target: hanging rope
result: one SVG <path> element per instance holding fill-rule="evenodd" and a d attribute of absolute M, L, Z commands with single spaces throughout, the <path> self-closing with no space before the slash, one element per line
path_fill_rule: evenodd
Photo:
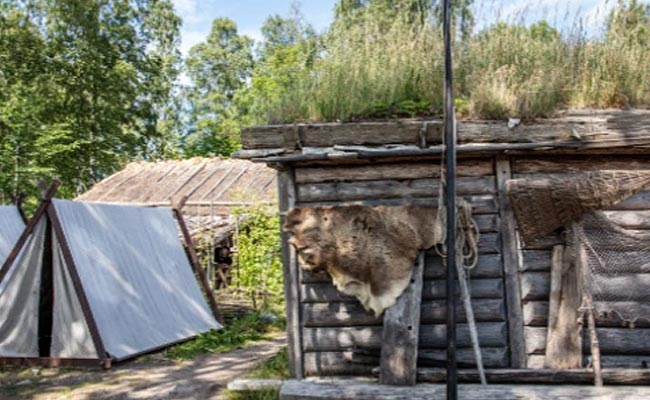
<path fill-rule="evenodd" d="M 457 271 L 462 300 L 470 332 L 470 337 L 481 382 L 484 386 L 487 382 L 483 365 L 475 319 L 471 302 L 469 287 L 469 272 L 476 267 L 478 260 L 478 242 L 480 235 L 478 225 L 472 215 L 472 205 L 464 199 L 457 199 L 457 222 L 456 237 Z M 441 173 L 438 200 L 438 210 L 434 228 L 434 240 L 436 252 L 441 256 L 446 266 L 447 254 L 446 243 L 447 207 L 444 201 L 444 192 L 446 184 L 446 179 L 444 165 L 444 158 L 441 158 Z"/>

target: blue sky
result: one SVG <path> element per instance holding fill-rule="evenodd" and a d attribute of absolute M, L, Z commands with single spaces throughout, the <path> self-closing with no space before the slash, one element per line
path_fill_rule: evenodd
<path fill-rule="evenodd" d="M 337 0 L 304 0 L 300 2 L 291 0 L 173 0 L 177 13 L 183 18 L 181 50 L 185 56 L 192 46 L 204 40 L 208 33 L 213 19 L 219 17 L 227 17 L 233 19 L 237 24 L 240 32 L 257 40 L 261 38 L 260 29 L 267 16 L 277 14 L 284 16 L 290 15 L 292 4 L 298 3 L 305 19 L 320 32 L 327 27 L 333 16 L 333 7 Z M 577 12 L 586 18 L 586 28 L 594 32 L 598 31 L 602 23 L 603 10 L 609 9 L 616 0 L 475 0 L 475 14 L 479 22 L 492 18 L 496 15 L 517 17 L 522 9 L 526 10 L 527 19 L 547 18 L 557 26 L 562 26 L 562 22 L 568 14 L 570 21 Z"/>

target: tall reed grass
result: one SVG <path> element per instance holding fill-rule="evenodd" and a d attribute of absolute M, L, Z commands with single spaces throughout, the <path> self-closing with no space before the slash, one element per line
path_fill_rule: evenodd
<path fill-rule="evenodd" d="M 607 19 L 607 27 L 599 34 L 587 34 L 580 19 L 576 19 L 560 32 L 544 21 L 526 25 L 522 22 L 496 21 L 483 30 L 455 43 L 455 85 L 458 112 L 464 117 L 494 119 L 509 117 L 531 118 L 552 116 L 557 110 L 573 107 L 618 107 L 650 105 L 650 20 L 632 21 L 628 14 L 631 7 L 637 7 L 634 18 L 650 14 L 650 8 L 638 8 L 638 2 L 622 0 Z M 342 25 L 334 24 L 324 38 L 319 58 L 300 82 L 295 82 L 274 106 L 273 115 L 291 115 L 292 120 L 323 121 L 402 116 L 440 115 L 442 110 L 443 49 L 440 26 L 429 18 L 419 23 L 400 18 L 385 20 L 367 11 L 357 16 L 353 23 Z"/>

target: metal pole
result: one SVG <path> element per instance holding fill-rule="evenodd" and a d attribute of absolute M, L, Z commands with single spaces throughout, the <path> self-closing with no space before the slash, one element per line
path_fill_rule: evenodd
<path fill-rule="evenodd" d="M 456 140 L 454 102 L 452 85 L 453 79 L 451 41 L 451 0 L 444 0 L 443 7 L 443 22 L 445 57 L 445 75 L 444 94 L 445 110 L 444 115 L 445 159 L 445 175 L 446 181 L 445 194 L 447 209 L 447 300 L 447 372 L 446 387 L 448 400 L 456 400 L 458 396 L 457 383 L 456 338 L 456 297 L 455 293 L 456 275 L 456 245 L 455 241 L 456 229 Z"/>

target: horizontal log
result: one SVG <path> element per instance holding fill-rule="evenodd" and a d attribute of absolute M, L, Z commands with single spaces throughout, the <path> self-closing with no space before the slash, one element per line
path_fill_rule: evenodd
<path fill-rule="evenodd" d="M 639 356 L 631 355 L 601 355 L 601 364 L 603 368 L 642 368 L 647 369 L 650 364 L 650 355 L 637 355 Z M 544 362 L 545 356 L 538 354 L 532 354 L 527 356 L 527 368 L 544 368 Z M 583 366 L 587 367 L 591 365 L 591 359 L 590 355 L 585 355 L 583 358 Z"/>
<path fill-rule="evenodd" d="M 297 206 L 316 206 L 339 205 L 345 204 L 349 205 L 356 204 L 354 205 L 378 206 L 382 205 L 389 206 L 408 205 L 431 206 L 438 206 L 438 201 L 437 197 L 407 198 L 383 199 L 373 199 L 369 197 L 368 199 L 348 200 L 317 201 L 311 202 L 304 201 L 297 203 Z M 473 195 L 471 196 L 463 196 L 463 198 L 472 204 L 472 210 L 474 215 L 481 214 L 493 214 L 498 212 L 495 195 Z M 437 196 L 437 192 L 433 195 Z"/>
<path fill-rule="evenodd" d="M 478 259 L 476 267 L 467 273 L 472 279 L 491 278 L 500 278 L 503 274 L 503 269 L 501 255 L 497 254 L 481 254 Z M 425 271 L 424 273 L 425 279 L 442 279 L 446 278 L 446 270 L 442 262 L 442 258 L 432 251 L 426 253 L 425 264 Z"/>
<path fill-rule="evenodd" d="M 628 273 L 624 274 L 609 276 L 600 276 L 594 280 L 595 284 L 591 287 L 595 302 L 605 301 L 643 301 L 647 298 L 647 294 L 650 287 L 650 274 L 644 273 Z M 521 274 L 521 282 L 522 300 L 526 301 L 541 300 L 547 301 L 550 290 L 550 273 L 544 272 L 525 272 Z"/>
<path fill-rule="evenodd" d="M 366 311 L 359 302 L 334 302 L 332 303 L 308 303 L 303 305 L 303 327 L 334 327 L 357 326 L 382 326 L 382 317 L 375 317 L 373 313 Z M 475 299 L 472 303 L 476 321 L 483 322 L 505 321 L 505 311 L 503 301 L 499 299 Z M 436 300 L 423 302 L 421 306 L 421 323 L 446 323 L 446 300 Z M 459 322 L 466 322 L 465 312 L 459 301 L 457 318 Z"/>
<path fill-rule="evenodd" d="M 548 301 L 550 290 L 550 273 L 546 272 L 526 272 L 521 274 L 520 278 L 521 280 L 521 287 L 522 299 L 523 301 L 542 300 Z"/>
<path fill-rule="evenodd" d="M 587 157 L 537 158 L 525 158 L 515 159 L 513 163 L 513 172 L 517 174 L 538 174 L 561 173 L 583 173 L 588 171 L 609 170 L 626 170 L 647 169 L 650 164 L 650 158 L 646 156 L 642 155 L 638 156 Z"/>
<path fill-rule="evenodd" d="M 549 250 L 553 248 L 553 246 L 561 244 L 565 244 L 566 242 L 561 236 L 559 232 L 556 232 L 535 240 L 529 243 L 523 243 L 521 247 L 523 251 L 524 250 Z"/>
<path fill-rule="evenodd" d="M 368 181 L 379 180 L 402 180 L 436 178 L 440 178 L 440 165 L 432 162 L 404 162 L 402 163 L 387 163 L 364 165 L 355 164 L 347 165 L 308 167 L 300 167 L 295 169 L 295 181 L 300 184 L 307 183 Z M 471 159 L 460 161 L 457 167 L 457 176 L 464 177 L 494 175 L 493 161 L 489 159 Z"/>
<path fill-rule="evenodd" d="M 348 379 L 338 379 L 323 382 L 290 380 L 285 382 L 280 393 L 280 400 L 418 400 L 445 399 L 447 386 L 443 384 L 419 384 L 415 386 L 394 386 L 378 385 L 374 382 L 363 381 Z M 487 399 L 520 400 L 548 400 L 555 399 L 572 400 L 595 399 L 645 399 L 650 398 L 650 388 L 641 386 L 616 386 L 596 387 L 585 385 L 517 385 L 499 384 L 480 386 L 473 384 L 459 384 L 458 389 L 458 398 L 464 400 L 483 400 Z"/>
<path fill-rule="evenodd" d="M 503 273 L 501 256 L 498 254 L 480 254 L 478 262 L 475 268 L 471 270 L 469 274 L 472 279 L 501 278 Z M 444 279 L 446 276 L 446 271 L 442 264 L 442 258 L 436 254 L 434 250 L 427 251 L 425 259 L 425 268 L 424 275 L 425 279 Z M 301 270 L 301 283 L 320 283 L 331 282 L 331 277 L 325 272 L 317 272 L 317 273 Z"/>
<path fill-rule="evenodd" d="M 610 328 L 597 328 L 597 334 L 599 342 L 601 354 L 606 355 L 650 355 L 650 329 Z M 543 327 L 524 327 L 524 331 L 527 354 L 544 354 L 546 346 L 546 339 L 547 329 Z M 589 354 L 589 340 L 583 340 L 583 354 Z"/>
<path fill-rule="evenodd" d="M 342 294 L 330 283 L 310 283 L 301 285 L 301 300 L 305 303 L 332 302 L 357 302 L 356 298 Z M 471 294 L 473 299 L 499 299 L 503 297 L 503 283 L 501 279 L 473 279 L 470 284 Z M 444 299 L 446 295 L 446 280 L 429 280 L 424 282 L 423 293 L 423 300 Z"/>
<path fill-rule="evenodd" d="M 482 347 L 481 352 L 484 366 L 490 368 L 502 368 L 508 366 L 508 349 L 503 347 L 497 348 Z M 348 362 L 374 365 L 378 365 L 381 350 L 356 349 L 349 351 L 343 352 L 343 359 Z M 446 350 L 436 349 L 421 350 L 418 353 L 418 367 L 445 366 L 447 363 L 447 357 Z M 475 356 L 472 348 L 459 348 L 456 353 L 459 367 L 472 368 L 476 366 Z"/>
<path fill-rule="evenodd" d="M 302 328 L 304 351 L 335 351 L 351 349 L 358 347 L 368 349 L 380 349 L 382 344 L 381 327 L 351 327 L 319 328 Z M 507 347 L 507 330 L 505 322 L 476 323 L 481 346 L 490 347 Z M 446 325 L 442 324 L 436 325 L 425 324 L 420 326 L 419 349 L 446 348 Z M 466 324 L 459 324 L 457 332 L 457 347 L 471 347 L 469 331 Z"/>
<path fill-rule="evenodd" d="M 344 356 L 344 352 L 339 351 L 337 352 L 307 352 L 303 353 L 304 371 L 305 376 L 370 376 L 375 365 L 352 363 L 345 360 Z"/>
<path fill-rule="evenodd" d="M 542 272 L 550 272 L 551 260 L 552 253 L 551 250 L 523 250 L 522 253 L 523 259 L 522 264 L 520 270 L 523 272 L 531 272 L 535 271 Z"/>
<path fill-rule="evenodd" d="M 418 179 L 416 180 L 385 180 L 350 182 L 318 183 L 307 183 L 298 185 L 298 202 L 346 201 L 368 199 L 389 198 L 426 197 L 436 196 L 439 191 L 439 179 Z M 457 190 L 459 195 L 486 194 L 495 194 L 495 184 L 493 175 L 483 177 L 473 177 L 457 178 Z"/>
<path fill-rule="evenodd" d="M 631 301 L 629 302 L 595 302 L 596 325 L 600 327 L 628 327 L 631 321 L 635 328 L 650 328 L 650 320 L 646 316 L 650 316 L 650 304 L 640 301 Z M 528 326 L 546 326 L 548 322 L 548 301 L 531 301 L 523 305 L 524 320 L 524 324 Z M 621 316 L 627 319 L 627 321 L 621 320 Z M 635 317 L 642 317 L 635 320 Z"/>
<path fill-rule="evenodd" d="M 608 208 L 610 210 L 650 210 L 650 191 L 646 191 L 635 194 L 622 202 L 616 204 Z"/>
<path fill-rule="evenodd" d="M 487 381 L 491 384 L 507 383 L 520 384 L 592 384 L 594 377 L 592 369 L 570 369 L 565 370 L 551 369 L 489 369 L 485 371 Z M 645 385 L 650 384 L 650 369 L 606 369 L 602 371 L 604 384 L 635 385 Z M 446 382 L 446 370 L 441 368 L 424 368 L 417 371 L 418 381 L 422 382 L 435 383 Z M 480 383 L 479 375 L 477 370 L 458 369 L 458 382 Z"/>
<path fill-rule="evenodd" d="M 645 230 L 650 229 L 650 215 L 647 210 L 638 211 L 622 210 L 615 211 L 602 211 L 608 218 L 608 219 L 626 229 Z"/>

